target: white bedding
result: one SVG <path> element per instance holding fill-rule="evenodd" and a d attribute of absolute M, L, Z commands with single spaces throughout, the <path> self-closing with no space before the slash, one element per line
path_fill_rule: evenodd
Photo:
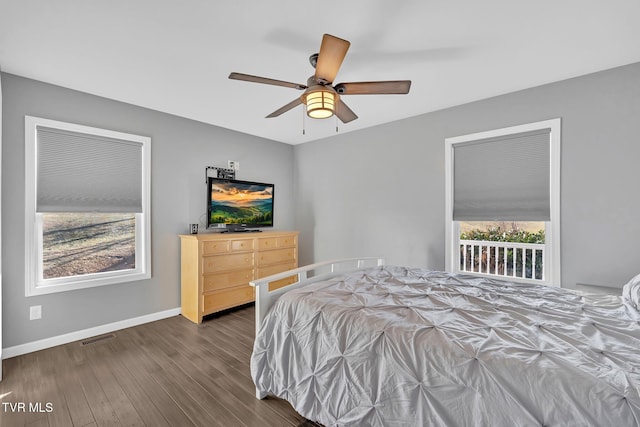
<path fill-rule="evenodd" d="M 628 283 L 624 285 L 622 294 L 623 298 L 633 305 L 636 309 L 640 309 L 640 274 L 631 279 Z"/>
<path fill-rule="evenodd" d="M 514 284 L 426 270 L 387 266 L 355 272 L 288 292 L 279 299 L 268 314 L 256 338 L 251 363 L 251 373 L 258 390 L 288 400 L 302 416 L 329 426 L 618 426 L 640 426 L 640 313 L 621 298 L 602 296 L 583 296 L 561 289 L 541 286 Z"/>

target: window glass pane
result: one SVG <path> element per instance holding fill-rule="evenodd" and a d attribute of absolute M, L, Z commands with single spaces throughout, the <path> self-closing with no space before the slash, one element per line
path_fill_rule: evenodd
<path fill-rule="evenodd" d="M 530 221 L 459 221 L 460 239 L 467 240 L 476 240 L 505 241 L 527 243 L 545 243 L 545 222 Z"/>
<path fill-rule="evenodd" d="M 463 222 L 458 222 L 460 234 L 459 265 L 460 271 L 488 274 L 492 275 L 537 280 L 544 280 L 545 222 L 497 221 L 475 221 Z"/>
<path fill-rule="evenodd" d="M 129 213 L 43 213 L 43 279 L 76 276 L 102 272 L 135 269 L 135 238 L 135 214 Z"/>

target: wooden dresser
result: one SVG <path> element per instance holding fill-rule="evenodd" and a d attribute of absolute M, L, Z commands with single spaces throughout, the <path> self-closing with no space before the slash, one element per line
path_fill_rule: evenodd
<path fill-rule="evenodd" d="M 181 307 L 183 316 L 196 323 L 201 323 L 203 316 L 219 311 L 254 301 L 254 290 L 249 284 L 250 280 L 267 276 L 297 267 L 298 249 L 298 232 L 286 231 L 269 231 L 267 232 L 210 233 L 179 236 L 181 240 Z M 271 285 L 273 289 L 288 283 L 289 279 Z"/>

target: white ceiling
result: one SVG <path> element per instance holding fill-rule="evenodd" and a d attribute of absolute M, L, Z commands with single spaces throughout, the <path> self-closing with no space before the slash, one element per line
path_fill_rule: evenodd
<path fill-rule="evenodd" d="M 306 135 L 302 134 L 303 121 L 302 106 L 270 120 L 264 117 L 301 94 L 295 89 L 230 80 L 227 75 L 233 71 L 304 84 L 314 72 L 307 58 L 318 50 L 323 32 L 349 40 L 352 44 L 335 82 L 409 79 L 413 81 L 409 95 L 355 95 L 342 98 L 360 118 L 346 125 L 338 122 L 339 132 L 343 133 L 509 92 L 640 61 L 640 0 L 548 0 L 526 1 L 502 0 L 420 0 L 284 1 L 142 0 L 0 0 L 0 66 L 3 71 L 283 142 L 297 144 L 335 135 L 336 119 L 306 120 Z"/>

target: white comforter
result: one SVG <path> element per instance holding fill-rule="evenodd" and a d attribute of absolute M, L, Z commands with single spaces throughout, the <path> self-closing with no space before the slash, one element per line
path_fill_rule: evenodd
<path fill-rule="evenodd" d="M 288 400 L 302 416 L 329 426 L 613 426 L 640 426 L 640 313 L 617 297 L 582 296 L 559 288 L 516 284 L 425 270 L 396 267 L 380 267 L 353 273 L 288 292 L 272 307 L 255 341 L 250 370 L 258 390 Z"/>

